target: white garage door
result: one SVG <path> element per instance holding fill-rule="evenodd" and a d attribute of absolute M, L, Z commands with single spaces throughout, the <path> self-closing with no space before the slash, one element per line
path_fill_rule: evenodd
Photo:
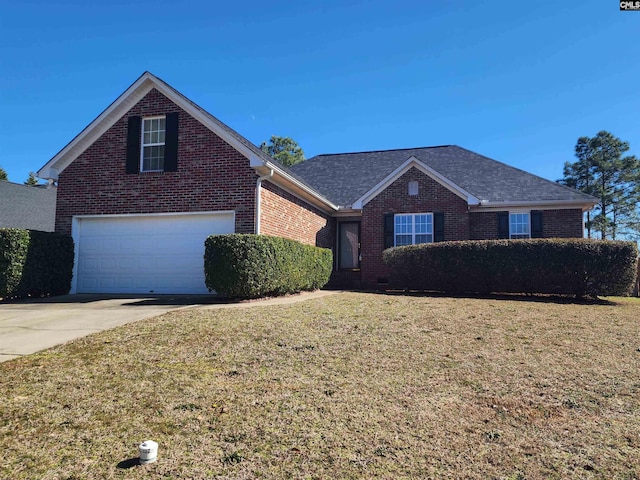
<path fill-rule="evenodd" d="M 234 233 L 234 212 L 221 213 L 162 215 L 85 217 L 77 218 L 73 228 L 77 251 L 76 292 L 81 293 L 186 294 L 208 293 L 204 280 L 204 241 L 210 234 Z"/>

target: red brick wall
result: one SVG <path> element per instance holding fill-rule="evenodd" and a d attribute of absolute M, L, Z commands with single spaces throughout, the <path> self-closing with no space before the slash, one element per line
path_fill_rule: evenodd
<path fill-rule="evenodd" d="M 543 210 L 543 236 L 546 238 L 583 238 L 583 214 L 581 209 L 555 209 L 553 210 Z M 498 239 L 497 212 L 473 212 L 469 214 L 469 222 L 470 240 Z"/>
<path fill-rule="evenodd" d="M 365 286 L 376 287 L 379 278 L 388 278 L 389 271 L 382 261 L 382 252 L 384 248 L 384 214 L 389 213 L 415 213 L 444 212 L 445 218 L 445 240 L 465 240 L 469 238 L 469 228 L 467 208 L 467 202 L 415 168 L 412 168 L 362 208 L 361 241 L 362 260 L 361 267 L 362 281 Z M 417 196 L 408 196 L 408 181 L 417 181 L 419 185 L 419 192 Z"/>
<path fill-rule="evenodd" d="M 62 172 L 59 178 L 57 198 L 56 232 L 71 233 L 71 215 L 148 213 L 232 210 L 236 212 L 236 233 L 254 233 L 255 183 L 257 176 L 245 157 L 154 89 L 148 94 Z M 125 174 L 127 132 L 127 117 L 134 115 L 146 116 L 163 115 L 169 112 L 179 112 L 178 172 L 151 172 L 136 174 Z"/>
<path fill-rule="evenodd" d="M 309 205 L 293 195 L 266 181 L 262 183 L 261 196 L 261 234 L 278 236 L 295 240 L 308 244 L 329 248 L 333 248 L 335 235 L 334 219 Z"/>
<path fill-rule="evenodd" d="M 581 209 L 559 209 L 555 210 L 543 210 L 543 231 L 544 237 L 551 238 L 581 238 L 584 236 L 583 213 Z"/>
<path fill-rule="evenodd" d="M 473 212 L 469 214 L 469 224 L 470 240 L 483 240 L 498 239 L 498 233 L 497 212 Z"/>

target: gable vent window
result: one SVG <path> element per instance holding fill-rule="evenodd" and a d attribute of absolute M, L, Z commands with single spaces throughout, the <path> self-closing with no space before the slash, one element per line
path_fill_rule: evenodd
<path fill-rule="evenodd" d="M 153 118 L 144 118 L 142 124 L 142 139 L 141 162 L 141 171 L 163 171 L 164 167 L 165 151 L 166 117 L 155 117 Z"/>
<path fill-rule="evenodd" d="M 413 196 L 414 196 L 418 195 L 419 189 L 419 183 L 416 181 L 411 181 L 409 182 L 408 183 L 408 195 Z"/>

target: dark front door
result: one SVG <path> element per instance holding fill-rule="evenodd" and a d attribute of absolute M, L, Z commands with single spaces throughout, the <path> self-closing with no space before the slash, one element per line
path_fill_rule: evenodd
<path fill-rule="evenodd" d="M 338 248 L 338 270 L 356 270 L 360 269 L 360 222 L 339 222 Z"/>

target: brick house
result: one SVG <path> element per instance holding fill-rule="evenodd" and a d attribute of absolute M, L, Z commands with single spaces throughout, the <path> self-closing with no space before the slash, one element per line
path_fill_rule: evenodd
<path fill-rule="evenodd" d="M 384 283 L 388 273 L 381 261 L 382 250 L 388 246 L 435 241 L 491 238 L 554 237 L 581 237 L 583 212 L 595 205 L 596 199 L 456 146 L 317 156 L 288 169 L 154 75 L 146 72 L 37 173 L 39 177 L 58 182 L 55 231 L 73 235 L 76 247 L 72 293 L 206 293 L 202 263 L 204 238 L 213 233 L 254 233 L 281 236 L 332 249 L 335 254 L 334 284 L 371 287 Z"/>

